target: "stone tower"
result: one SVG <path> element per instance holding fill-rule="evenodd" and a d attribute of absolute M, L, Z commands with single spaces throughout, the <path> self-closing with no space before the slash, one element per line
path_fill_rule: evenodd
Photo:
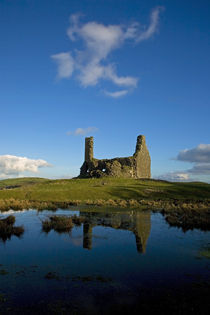
<path fill-rule="evenodd" d="M 80 177 L 95 177 L 110 176 L 114 177 L 137 178 L 151 178 L 151 162 L 149 152 L 146 145 L 145 136 L 139 135 L 137 138 L 136 149 L 133 155 L 134 156 L 109 159 L 95 159 L 93 155 L 93 137 L 85 138 L 85 160 L 80 170 Z"/>
<path fill-rule="evenodd" d="M 139 178 L 150 178 L 151 176 L 151 161 L 148 149 L 147 149 L 145 137 L 144 135 L 139 135 L 137 138 L 136 149 L 134 155 L 133 154 L 134 160 L 136 177 Z"/>
<path fill-rule="evenodd" d="M 93 158 L 93 137 L 86 137 L 85 140 L 85 161 L 87 161 L 87 162 L 92 160 Z"/>

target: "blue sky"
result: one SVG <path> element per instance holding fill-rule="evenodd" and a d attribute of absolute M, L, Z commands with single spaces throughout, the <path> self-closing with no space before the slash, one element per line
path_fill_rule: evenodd
<path fill-rule="evenodd" d="M 0 97 L 1 115 L 0 178 L 30 175 L 57 178 L 77 176 L 84 157 L 84 136 L 94 136 L 95 145 L 94 149 L 95 157 L 101 158 L 133 155 L 138 134 L 145 134 L 152 161 L 152 177 L 165 179 L 210 181 L 210 129 L 209 125 L 210 109 L 209 75 L 210 71 L 210 2 L 206 0 L 173 1 L 169 0 L 152 1 L 120 0 L 0 0 Z"/>

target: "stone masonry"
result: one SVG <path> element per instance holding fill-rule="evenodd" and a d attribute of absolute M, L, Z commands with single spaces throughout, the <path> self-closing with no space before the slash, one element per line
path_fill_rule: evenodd
<path fill-rule="evenodd" d="M 93 153 L 93 137 L 89 137 L 85 138 L 85 160 L 80 170 L 80 177 L 84 178 L 93 177 L 97 177 L 110 176 L 114 177 L 135 178 L 151 178 L 151 161 L 148 149 L 147 148 L 145 140 L 145 136 L 139 135 L 137 138 L 136 149 L 133 155 L 134 156 L 109 159 L 95 159 Z"/>

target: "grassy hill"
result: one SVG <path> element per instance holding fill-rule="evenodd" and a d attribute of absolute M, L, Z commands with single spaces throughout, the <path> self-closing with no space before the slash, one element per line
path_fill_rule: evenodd
<path fill-rule="evenodd" d="M 111 199 L 116 200 L 127 200 L 131 199 L 136 200 L 180 200 L 204 201 L 210 199 L 210 184 L 199 182 L 179 183 L 154 180 L 124 179 L 119 178 L 85 179 L 51 180 L 40 178 L 20 178 L 16 179 L 0 180 L 0 200 L 13 198 L 18 200 L 39 201 L 60 202 L 77 200 L 83 202 L 89 200 L 107 200 Z"/>
<path fill-rule="evenodd" d="M 4 189 L 8 189 L 15 188 L 27 185 L 39 183 L 46 182 L 50 181 L 49 180 L 44 178 L 31 177 L 28 177 L 24 178 L 16 178 L 10 179 L 0 180 L 0 190 L 4 188 Z"/>
<path fill-rule="evenodd" d="M 19 178 L 0 181 L 0 211 L 15 210 L 35 208 L 39 210 L 48 209 L 66 208 L 75 205 L 105 206 L 108 212 L 109 207 L 129 207 L 141 209 L 147 209 L 162 212 L 169 224 L 181 227 L 185 230 L 190 229 L 195 227 L 210 230 L 210 185 L 202 182 L 180 183 L 176 183 L 154 180 L 144 180 L 113 178 L 91 179 L 79 179 L 53 180 L 38 178 Z"/>

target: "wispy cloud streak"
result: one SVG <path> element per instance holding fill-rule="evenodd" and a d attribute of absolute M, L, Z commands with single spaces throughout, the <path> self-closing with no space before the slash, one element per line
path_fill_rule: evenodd
<path fill-rule="evenodd" d="M 73 131 L 69 131 L 68 130 L 67 135 L 82 136 L 87 135 L 91 133 L 97 132 L 98 130 L 98 128 L 94 127 L 89 127 L 85 128 L 77 128 L 77 129 Z"/>
<path fill-rule="evenodd" d="M 113 98 L 119 98 L 125 96 L 127 93 L 128 95 L 128 90 L 122 90 L 113 92 L 104 91 L 104 93 L 108 96 L 109 96 Z"/>
<path fill-rule="evenodd" d="M 157 178 L 162 180 L 179 182 L 182 181 L 188 181 L 189 179 L 189 174 L 185 173 L 187 172 L 173 171 L 175 172 L 169 172 L 161 175 L 157 177 Z"/>

